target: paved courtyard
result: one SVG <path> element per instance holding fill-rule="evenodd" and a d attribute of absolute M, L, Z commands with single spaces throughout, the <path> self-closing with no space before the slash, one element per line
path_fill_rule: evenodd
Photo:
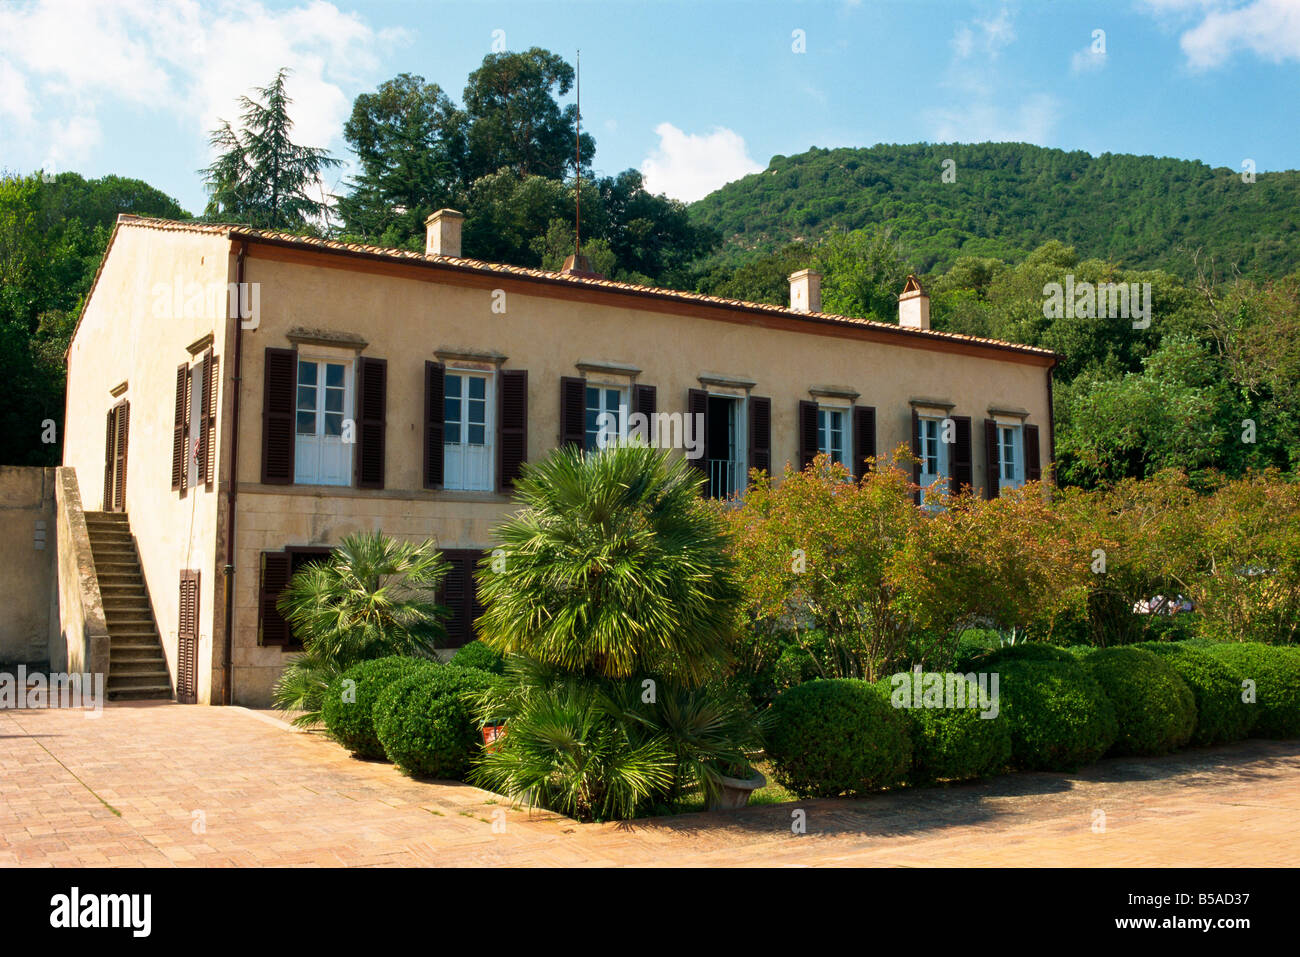
<path fill-rule="evenodd" d="M 1255 742 L 1146 760 L 1109 760 L 1075 775 L 1024 773 L 966 786 L 847 800 L 820 800 L 748 809 L 730 814 L 695 814 L 623 824 L 580 825 L 556 815 L 511 809 L 490 794 L 465 785 L 413 781 L 384 763 L 357 761 L 321 735 L 293 731 L 264 714 L 246 710 L 153 703 L 109 705 L 98 719 L 60 710 L 0 712 L 0 866 L 105 866 L 405 865 L 416 866 L 569 865 L 727 866 L 746 865 L 1294 866 L 1300 863 L 1300 742 Z M 806 814 L 806 834 L 792 832 L 796 808 Z"/>

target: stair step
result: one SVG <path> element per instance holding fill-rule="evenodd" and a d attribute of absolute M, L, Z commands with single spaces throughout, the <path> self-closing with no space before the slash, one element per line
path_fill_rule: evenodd
<path fill-rule="evenodd" d="M 124 700 L 144 700 L 159 699 L 170 700 L 172 695 L 170 686 L 160 686 L 137 688 L 121 689 L 105 692 L 111 700 L 117 701 Z"/>

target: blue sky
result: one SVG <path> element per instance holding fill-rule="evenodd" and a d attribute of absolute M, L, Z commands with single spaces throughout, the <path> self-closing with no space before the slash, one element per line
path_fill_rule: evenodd
<path fill-rule="evenodd" d="M 880 0 L 519 2 L 256 0 L 250 2 L 13 0 L 0 3 L 0 168 L 24 172 L 39 168 L 141 177 L 198 212 L 206 199 L 196 170 L 209 162 L 206 134 L 218 116 L 235 117 L 234 98 L 290 65 L 299 139 L 349 158 L 341 130 L 354 96 L 403 71 L 437 82 L 458 101 L 467 75 L 497 43 L 514 50 L 539 45 L 571 58 L 581 48 L 584 126 L 597 138 L 596 170 L 608 174 L 633 166 L 646 170 L 651 187 L 689 201 L 766 163 L 773 154 L 794 154 L 813 146 L 868 146 L 879 142 L 1020 141 L 1067 149 L 1175 156 L 1238 169 L 1249 158 L 1262 170 L 1300 168 L 1300 0 Z"/>

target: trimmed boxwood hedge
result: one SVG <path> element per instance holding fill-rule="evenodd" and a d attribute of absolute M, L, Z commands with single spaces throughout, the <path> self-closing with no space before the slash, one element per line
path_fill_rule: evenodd
<path fill-rule="evenodd" d="M 359 757 L 383 759 L 384 749 L 376 734 L 373 718 L 373 707 L 380 694 L 393 682 L 420 670 L 439 667 L 436 663 L 427 659 L 397 656 L 390 656 L 358 663 L 341 674 L 330 685 L 323 700 L 322 717 L 331 737 Z"/>
<path fill-rule="evenodd" d="M 982 717 L 979 707 L 961 708 L 894 708 L 908 723 L 912 744 L 912 767 L 907 779 L 910 784 L 922 785 L 941 780 L 957 781 L 978 778 L 1001 771 L 1010 762 L 1012 747 L 1009 723 L 995 718 Z M 894 707 L 892 675 L 877 681 L 876 687 Z M 958 674 L 960 680 L 967 683 L 966 701 L 978 703 L 979 687 Z"/>
<path fill-rule="evenodd" d="M 905 778 L 911 764 L 911 741 L 908 723 L 870 683 L 853 679 L 818 679 L 798 685 L 781 693 L 772 705 L 766 743 L 777 781 L 800 796 L 832 797 L 843 793 L 858 794 L 897 783 Z"/>
<path fill-rule="evenodd" d="M 1099 684 L 1082 666 L 1072 659 L 1066 660 L 1008 661 L 998 665 L 1000 712 L 999 721 L 1007 722 L 1011 733 L 1013 765 L 1025 769 L 1048 770 L 1073 770 L 1096 761 L 1114 744 L 1118 731 L 1115 710 Z"/>
<path fill-rule="evenodd" d="M 380 695 L 374 707 L 374 721 L 377 735 L 389 760 L 409 774 L 446 779 L 462 779 L 468 770 L 471 757 L 481 745 L 481 732 L 473 717 L 465 693 L 481 691 L 491 684 L 492 676 L 482 671 L 449 664 L 396 680 Z"/>
<path fill-rule="evenodd" d="M 1114 707 L 1118 725 L 1118 734 L 1111 750 L 1114 754 L 1147 755 L 1164 754 L 1186 745 L 1195 730 L 1197 712 L 1194 694 L 1169 661 L 1157 654 L 1132 646 L 1098 649 L 1083 659 L 1083 665 L 1098 682 Z"/>
<path fill-rule="evenodd" d="M 970 662 L 970 668 L 957 670 L 963 671 L 973 669 L 980 671 L 993 671 L 993 666 L 1013 662 L 1050 662 L 1077 663 L 1077 658 L 1064 648 L 1037 642 L 1023 642 L 1018 644 L 1004 646 Z"/>
<path fill-rule="evenodd" d="M 1242 681 L 1249 679 L 1255 682 L 1256 702 L 1252 707 L 1259 713 L 1252 732 L 1255 736 L 1270 738 L 1300 738 L 1300 648 L 1288 646 L 1271 646 L 1253 642 L 1206 645 L 1203 649 L 1232 670 L 1240 688 Z"/>
<path fill-rule="evenodd" d="M 1197 716 L 1196 727 L 1190 742 L 1194 746 L 1206 746 L 1240 740 L 1248 737 L 1259 711 L 1242 701 L 1241 681 L 1230 668 L 1203 649 L 1178 642 L 1147 642 L 1134 646 L 1158 655 L 1168 662 L 1191 689 L 1196 702 Z"/>
<path fill-rule="evenodd" d="M 479 640 L 474 640 L 465 644 L 454 653 L 449 663 L 461 667 L 474 668 L 497 675 L 503 674 L 504 668 L 504 657 L 484 644 Z"/>

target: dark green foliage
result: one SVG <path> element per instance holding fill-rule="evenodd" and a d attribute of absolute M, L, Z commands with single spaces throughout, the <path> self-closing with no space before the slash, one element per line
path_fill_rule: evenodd
<path fill-rule="evenodd" d="M 784 691 L 773 703 L 767 735 L 767 753 L 773 763 L 776 779 L 784 786 L 802 796 L 832 797 L 843 793 L 856 794 L 896 784 L 905 777 L 911 762 L 911 742 L 907 720 L 896 712 L 872 685 L 854 678 L 810 681 Z"/>
<path fill-rule="evenodd" d="M 1255 683 L 1256 703 L 1251 706 L 1259 712 L 1253 729 L 1253 736 L 1269 738 L 1300 738 L 1300 648 L 1285 646 L 1271 646 L 1250 642 L 1207 645 L 1205 651 L 1227 666 L 1239 681 L 1250 680 Z"/>
<path fill-rule="evenodd" d="M 1169 661 L 1148 651 L 1130 646 L 1094 650 L 1084 661 L 1084 665 L 1101 686 L 1114 707 L 1118 725 L 1118 735 L 1111 751 L 1116 754 L 1149 755 L 1164 754 L 1183 746 L 1191 739 L 1196 723 L 1196 704 L 1192 691 Z"/>
<path fill-rule="evenodd" d="M 727 236 L 727 258 L 743 260 L 749 250 L 769 251 L 799 237 L 819 238 L 832 230 L 850 230 L 870 226 L 889 227 L 911 251 L 922 270 L 947 269 L 961 257 L 1015 260 L 1052 238 L 1079 247 L 1085 256 L 1103 258 L 1137 267 L 1190 269 L 1183 250 L 1200 248 L 1208 259 L 1281 274 L 1296 262 L 1294 195 L 1300 173 L 1261 173 L 1255 183 L 1243 185 L 1238 171 L 1212 168 L 1200 162 L 1122 154 L 1092 155 L 1015 143 L 879 145 L 869 148 L 814 148 L 800 155 L 773 157 L 767 169 L 728 184 L 691 206 L 692 217 Z M 943 162 L 955 161 L 956 182 L 942 182 Z"/>
<path fill-rule="evenodd" d="M 468 668 L 474 668 L 500 676 L 504 671 L 505 662 L 503 656 L 492 650 L 479 641 L 475 640 L 466 644 L 457 650 L 450 659 L 450 664 Z"/>
<path fill-rule="evenodd" d="M 479 670 L 447 665 L 417 672 L 396 681 L 381 693 L 374 707 L 374 723 L 378 738 L 388 759 L 408 774 L 461 781 L 466 776 L 473 755 L 481 749 L 482 741 L 479 725 L 473 718 L 469 696 L 490 687 L 491 676 Z"/>
<path fill-rule="evenodd" d="M 361 662 L 348 669 L 331 683 L 323 700 L 322 717 L 332 737 L 358 757 L 382 758 L 386 755 L 375 731 L 373 711 L 376 700 L 392 683 L 419 671 L 439 667 L 429 659 L 393 656 Z"/>
<path fill-rule="evenodd" d="M 1000 676 L 1000 721 L 1007 721 L 1011 732 L 1013 765 L 1024 769 L 1070 771 L 1094 762 L 1107 752 L 1116 740 L 1118 729 L 1114 708 L 1100 686 L 1081 665 L 1073 661 L 1023 660 L 1002 662 L 997 669 Z"/>
<path fill-rule="evenodd" d="M 957 781 L 978 778 L 999 772 L 1010 762 L 1012 747 L 1009 724 L 996 717 L 981 717 L 978 685 L 958 675 L 965 686 L 967 707 L 897 707 L 894 702 L 894 684 L 890 675 L 876 683 L 877 688 L 896 711 L 908 721 L 912 744 L 912 767 L 908 777 L 909 784 L 927 784 L 943 780 Z M 908 693 L 903 691 L 903 701 L 908 700 Z"/>
<path fill-rule="evenodd" d="M 986 655 L 968 661 L 968 667 L 983 671 L 993 670 L 998 666 L 1008 663 L 1019 662 L 1054 662 L 1075 663 L 1077 659 L 1070 651 L 1051 645 L 1034 642 L 1024 642 L 1011 645 L 1006 645 L 992 651 Z"/>
<path fill-rule="evenodd" d="M 1133 647 L 1152 652 L 1167 661 L 1187 684 L 1195 698 L 1197 713 L 1196 727 L 1190 743 L 1198 747 L 1236 741 L 1247 737 L 1259 711 L 1242 700 L 1241 682 L 1228 667 L 1208 653 L 1181 643 L 1147 642 Z"/>

